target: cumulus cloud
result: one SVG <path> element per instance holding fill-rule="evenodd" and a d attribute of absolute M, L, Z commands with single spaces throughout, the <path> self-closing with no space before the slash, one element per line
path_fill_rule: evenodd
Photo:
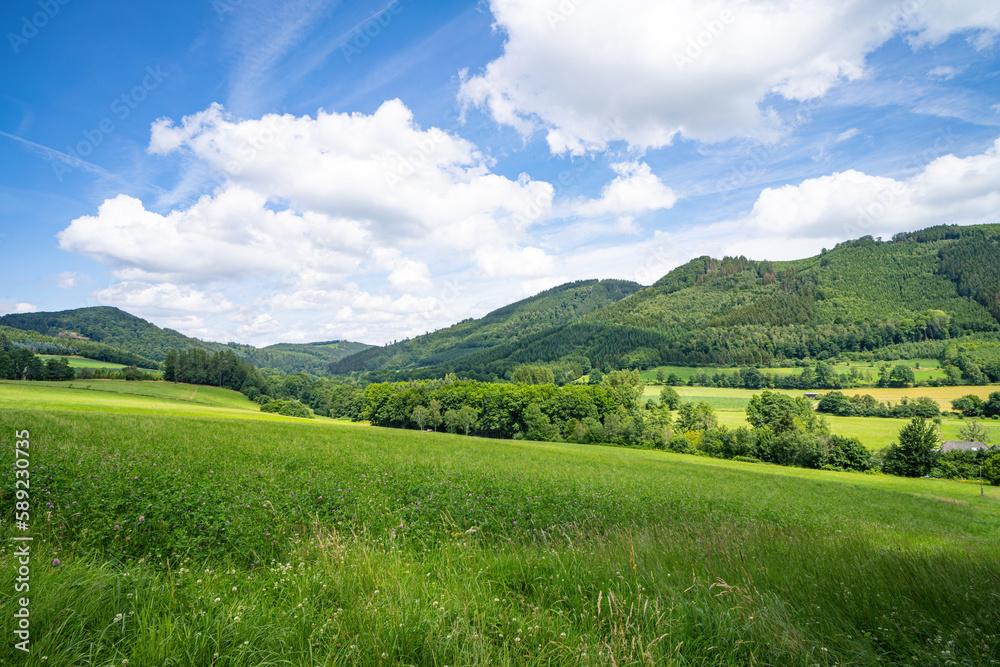
<path fill-rule="evenodd" d="M 552 152 L 577 154 L 603 149 L 617 139 L 642 149 L 667 146 L 677 134 L 701 140 L 718 140 L 740 136 L 762 136 L 774 132 L 776 120 L 761 104 L 769 94 L 802 101 L 820 97 L 840 82 L 860 78 L 865 72 L 865 54 L 901 32 L 914 44 L 937 43 L 952 34 L 972 30 L 981 46 L 1000 29 L 1000 6 L 969 0 L 953 3 L 900 3 L 887 0 L 816 0 L 809 2 L 749 2 L 745 0 L 587 0 L 489 0 L 496 27 L 506 35 L 503 54 L 471 77 L 465 71 L 459 97 L 464 104 L 484 107 L 497 122 L 514 127 L 525 135 L 544 129 Z"/>
<path fill-rule="evenodd" d="M 14 313 L 31 313 L 39 311 L 39 307 L 34 304 L 26 302 L 20 302 L 15 305 Z"/>
<path fill-rule="evenodd" d="M 236 333 L 245 339 L 267 334 L 278 332 L 282 329 L 281 325 L 271 314 L 265 313 L 261 313 L 256 315 L 247 323 L 237 328 Z"/>
<path fill-rule="evenodd" d="M 242 186 L 228 186 L 214 196 L 204 195 L 193 205 L 164 215 L 147 210 L 140 200 L 123 194 L 108 200 L 99 207 L 97 215 L 77 218 L 58 235 L 61 249 L 86 254 L 118 269 L 118 277 L 133 280 L 157 279 L 179 282 L 191 282 L 279 273 L 312 267 L 339 267 L 348 272 L 358 263 L 359 240 L 364 234 L 353 221 L 331 219 L 321 215 L 301 215 L 291 210 L 271 211 L 264 195 Z"/>
<path fill-rule="evenodd" d="M 220 313 L 233 309 L 233 303 L 221 293 L 204 291 L 185 286 L 168 283 L 148 283 L 129 281 L 123 281 L 97 291 L 93 294 L 101 303 L 118 306 L 124 309 L 152 313 L 168 314 L 189 313 Z"/>
<path fill-rule="evenodd" d="M 479 267 L 486 276 L 491 277 L 518 278 L 525 279 L 551 276 L 556 270 L 556 258 L 548 254 L 542 249 L 530 246 L 522 248 L 498 247 L 484 247 L 477 250 L 476 257 Z"/>
<path fill-rule="evenodd" d="M 523 177 L 516 182 L 490 172 L 489 162 L 471 142 L 437 128 L 423 130 L 415 125 L 411 111 L 399 100 L 389 100 L 371 115 L 319 112 L 316 118 L 272 115 L 256 120 L 233 120 L 219 104 L 184 119 L 178 125 L 166 118 L 153 125 L 149 150 L 155 154 L 186 152 L 205 162 L 229 182 L 247 188 L 273 202 L 288 202 L 290 208 L 359 222 L 378 244 L 392 245 L 407 240 L 436 240 L 470 248 L 483 238 L 498 239 L 523 230 L 532 221 L 522 214 L 533 205 L 549 211 L 554 190 L 550 184 Z"/>
<path fill-rule="evenodd" d="M 806 238 L 853 238 L 864 234 L 885 235 L 943 223 L 971 223 L 993 221 L 1000 209 L 1000 138 L 983 153 L 962 158 L 949 154 L 935 158 L 911 178 L 901 180 L 849 170 L 803 181 L 799 184 L 765 189 L 760 195 L 745 222 L 745 227 L 757 234 Z"/>
<path fill-rule="evenodd" d="M 573 211 L 578 215 L 585 217 L 595 217 L 611 214 L 622 216 L 629 214 L 633 215 L 672 207 L 677 199 L 676 194 L 652 173 L 648 165 L 641 162 L 623 162 L 610 165 L 618 176 L 604 187 L 600 198 L 580 201 L 573 206 Z M 633 222 L 628 218 L 626 227 Z"/>
<path fill-rule="evenodd" d="M 405 312 L 425 317 L 443 315 L 434 302 L 420 300 L 434 285 L 428 259 L 446 257 L 454 268 L 485 261 L 482 271 L 496 275 L 495 261 L 478 250 L 489 246 L 496 254 L 517 246 L 531 226 L 551 217 L 554 188 L 523 173 L 516 180 L 491 172 L 491 160 L 467 140 L 437 128 L 421 129 L 400 100 L 388 100 L 372 114 L 318 112 L 316 116 L 272 115 L 246 120 L 234 119 L 219 104 L 180 120 L 161 119 L 153 123 L 148 151 L 157 155 L 183 155 L 188 162 L 217 175 L 218 187 L 192 204 L 157 210 L 126 194 L 105 201 L 95 214 L 74 219 L 58 236 L 61 249 L 89 255 L 110 267 L 118 283 L 97 293 L 99 300 L 144 312 L 186 310 L 199 316 L 235 308 L 241 284 L 256 280 L 278 309 L 303 310 L 322 302 L 329 312 L 349 313 L 363 321 L 384 322 Z M 238 335 L 256 336 L 275 331 L 276 321 L 257 316 L 238 320 Z M 354 293 L 353 278 L 378 274 L 390 296 Z M 552 262 L 540 252 L 528 260 Z"/>
<path fill-rule="evenodd" d="M 425 263 L 405 257 L 399 250 L 392 248 L 376 248 L 373 253 L 376 264 L 381 269 L 390 271 L 387 277 L 390 286 L 398 291 L 408 291 L 425 292 L 433 287 L 429 268 Z"/>

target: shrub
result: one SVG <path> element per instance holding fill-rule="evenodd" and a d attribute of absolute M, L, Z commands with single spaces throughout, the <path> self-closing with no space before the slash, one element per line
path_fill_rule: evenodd
<path fill-rule="evenodd" d="M 993 485 L 1000 486 L 1000 452 L 994 450 L 982 463 L 982 478 Z"/>
<path fill-rule="evenodd" d="M 261 405 L 260 412 L 275 413 L 287 416 L 306 418 L 313 418 L 309 408 L 297 401 L 287 400 L 273 400 Z"/>

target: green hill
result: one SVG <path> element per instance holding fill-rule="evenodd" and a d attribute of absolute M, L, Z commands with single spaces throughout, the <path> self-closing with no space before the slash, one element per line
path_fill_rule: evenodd
<path fill-rule="evenodd" d="M 971 354 L 981 367 L 1000 358 L 1000 225 L 940 226 L 898 235 L 885 242 L 868 237 L 842 243 L 813 257 L 781 262 L 751 260 L 745 257 L 700 257 L 674 269 L 648 288 L 622 280 L 589 280 L 565 284 L 499 309 L 479 319 L 467 319 L 439 331 L 382 347 L 344 341 L 273 345 L 263 348 L 203 341 L 166 329 L 112 307 L 0 316 L 0 326 L 13 327 L 9 338 L 51 354 L 68 353 L 119 363 L 149 366 L 164 359 L 170 349 L 200 348 L 209 351 L 229 349 L 259 367 L 287 373 L 306 372 L 318 375 L 364 373 L 371 379 L 438 377 L 453 372 L 479 381 L 508 376 L 518 364 L 548 364 L 561 377 L 577 376 L 591 369 L 667 366 L 771 366 L 798 359 L 827 359 L 853 355 L 951 359 L 971 378 L 977 374 L 962 365 L 963 354 Z"/>
<path fill-rule="evenodd" d="M 327 374 L 331 364 L 344 358 L 373 347 L 367 344 L 347 341 L 325 341 L 303 344 L 279 343 L 261 348 L 233 343 L 228 344 L 236 353 L 260 368 L 273 368 L 288 373 L 304 372 L 320 375 Z"/>
<path fill-rule="evenodd" d="M 261 368 L 271 368 L 286 373 L 307 372 L 324 375 L 331 363 L 371 347 L 365 344 L 346 341 L 328 341 L 305 344 L 277 344 L 261 348 L 233 343 L 227 345 L 189 337 L 171 329 L 161 327 L 114 307 L 91 307 L 64 311 L 6 315 L 0 318 L 0 332 L 5 330 L 8 340 L 32 342 L 23 343 L 37 352 L 56 354 L 73 354 L 100 360 L 144 367 L 157 367 L 171 349 L 197 348 L 212 352 L 229 349 Z"/>
<path fill-rule="evenodd" d="M 333 372 L 399 370 L 408 376 L 431 377 L 453 372 L 479 379 L 502 376 L 521 363 L 559 364 L 582 358 L 603 369 L 667 364 L 688 365 L 772 365 L 783 360 L 827 358 L 889 349 L 914 356 L 941 357 L 947 348 L 945 342 L 975 336 L 977 348 L 995 339 L 1000 327 L 1000 225 L 942 226 L 897 235 L 886 242 L 867 237 L 843 243 L 814 257 L 784 262 L 756 261 L 741 257 L 699 257 L 675 269 L 654 284 L 570 317 L 551 317 L 549 326 L 519 327 L 513 315 L 529 305 L 536 310 L 549 306 L 556 295 L 547 293 L 475 320 L 419 338 L 348 357 L 332 367 Z M 459 343 L 465 327 L 507 333 L 500 336 L 472 335 Z"/>
<path fill-rule="evenodd" d="M 7 326 L 0 325 L 0 349 L 4 348 L 4 341 L 8 341 L 19 347 L 26 348 L 37 354 L 58 355 L 62 356 L 75 355 L 94 360 L 127 366 L 134 365 L 140 368 L 158 368 L 158 362 L 128 350 L 80 338 L 73 338 L 44 335 L 35 331 L 18 329 Z"/>
<path fill-rule="evenodd" d="M 534 335 L 578 321 L 586 315 L 638 291 L 642 286 L 633 282 L 618 280 L 588 280 L 564 284 L 496 310 L 479 319 L 466 319 L 450 327 L 408 340 L 381 347 L 373 348 L 351 356 L 331 365 L 330 369 L 334 374 L 358 371 L 374 371 L 386 369 L 436 368 L 441 366 L 466 368 L 461 360 L 486 350 L 516 346 L 519 341 L 529 339 Z"/>
<path fill-rule="evenodd" d="M 36 332 L 69 341 L 87 340 L 123 349 L 156 361 L 162 361 L 170 349 L 185 349 L 194 347 L 212 351 L 222 350 L 224 346 L 218 343 L 212 343 L 189 337 L 171 329 L 161 328 L 145 320 L 114 307 L 102 306 L 55 312 L 43 312 L 5 315 L 0 318 L 0 325 Z"/>

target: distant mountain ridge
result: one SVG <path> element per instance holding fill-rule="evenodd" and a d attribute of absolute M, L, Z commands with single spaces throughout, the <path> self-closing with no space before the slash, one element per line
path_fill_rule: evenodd
<path fill-rule="evenodd" d="M 897 235 L 885 242 L 868 236 L 842 243 L 815 256 L 793 261 L 761 261 L 738 257 L 698 257 L 674 269 L 651 286 L 625 293 L 601 306 L 544 327 L 519 332 L 518 336 L 477 347 L 455 343 L 457 325 L 422 337 L 350 356 L 331 366 L 332 373 L 369 372 L 375 377 L 439 377 L 449 372 L 482 380 L 505 376 L 521 363 L 594 365 L 600 368 L 647 367 L 664 364 L 766 366 L 782 360 L 832 357 L 904 345 L 922 345 L 923 354 L 931 356 L 944 349 L 943 341 L 970 334 L 996 334 L 1000 323 L 1000 225 L 940 226 Z"/>
<path fill-rule="evenodd" d="M 319 374 L 325 373 L 330 363 L 370 347 L 366 344 L 346 341 L 328 341 L 304 344 L 281 343 L 261 348 L 233 343 L 225 344 L 190 337 L 168 328 L 162 328 L 115 307 L 100 306 L 53 312 L 13 314 L 0 317 L 0 326 L 24 332 L 33 332 L 39 336 L 18 336 L 12 331 L 10 338 L 34 340 L 36 347 L 50 351 L 66 350 L 85 356 L 97 354 L 100 360 L 129 359 L 128 363 L 153 366 L 149 361 L 162 362 L 171 349 L 182 350 L 196 348 L 212 352 L 229 349 L 260 368 L 271 368 L 288 373 L 304 371 Z"/>
<path fill-rule="evenodd" d="M 512 346 L 535 335 L 579 321 L 588 314 L 637 292 L 643 287 L 637 283 L 621 280 L 586 280 L 563 284 L 493 311 L 478 319 L 466 319 L 450 327 L 387 346 L 373 348 L 346 358 L 331 365 L 330 372 L 334 374 L 389 369 L 439 368 L 485 351 Z"/>
<path fill-rule="evenodd" d="M 791 261 L 752 260 L 745 257 L 698 257 L 672 270 L 649 287 L 622 280 L 587 280 L 568 283 L 434 332 L 382 347 L 340 340 L 301 344 L 280 343 L 263 348 L 203 341 L 158 326 L 111 306 L 2 316 L 0 321 L 21 344 L 69 349 L 89 345 L 90 354 L 161 362 L 170 349 L 230 350 L 259 367 L 290 373 L 303 371 L 319 375 L 360 375 L 367 379 L 441 377 L 450 372 L 481 381 L 506 377 L 520 364 L 546 364 L 563 373 L 579 375 L 594 367 L 605 369 L 676 365 L 761 366 L 805 358 L 818 359 L 890 349 L 913 357 L 936 356 L 947 348 L 1000 346 L 1000 224 L 968 226 L 943 225 L 897 235 L 885 242 L 868 236 L 842 243 L 815 256 Z"/>
<path fill-rule="evenodd" d="M 115 307 L 99 306 L 62 311 L 11 314 L 0 317 L 0 325 L 23 330 L 34 331 L 44 335 L 69 339 L 77 337 L 130 351 L 159 362 L 163 361 L 170 349 L 186 349 L 194 347 L 212 351 L 224 349 L 223 344 L 207 342 L 186 336 L 174 330 L 160 327 Z"/>

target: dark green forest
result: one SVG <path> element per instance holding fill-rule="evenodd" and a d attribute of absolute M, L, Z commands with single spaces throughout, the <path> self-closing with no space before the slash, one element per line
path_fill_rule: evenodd
<path fill-rule="evenodd" d="M 131 351 L 87 340 L 50 336 L 29 330 L 22 330 L 0 325 L 0 336 L 16 347 L 22 347 L 36 354 L 79 356 L 94 360 L 154 370 L 159 368 L 158 362 Z"/>
<path fill-rule="evenodd" d="M 0 327 L 0 380 L 58 381 L 72 380 L 77 378 L 94 379 L 115 379 L 136 380 L 159 379 L 159 374 L 145 372 L 132 365 L 122 370 L 98 368 L 87 368 L 75 369 L 71 367 L 66 357 L 43 359 L 37 355 L 32 345 L 26 345 L 22 339 L 8 337 L 8 332 L 13 331 L 5 327 Z M 46 355 L 52 351 L 45 351 Z"/>
<path fill-rule="evenodd" d="M 259 368 L 266 368 L 281 373 L 307 372 L 317 374 L 326 374 L 331 363 L 371 347 L 365 344 L 346 341 L 328 341 L 305 344 L 276 344 L 262 348 L 234 343 L 225 344 L 202 341 L 156 325 L 113 307 L 93 307 L 66 311 L 6 315 L 0 318 L 0 331 L 6 331 L 9 339 L 18 341 L 38 354 L 58 354 L 77 355 L 97 360 L 157 370 L 170 350 L 201 349 L 210 352 L 219 352 L 227 349 Z"/>
<path fill-rule="evenodd" d="M 164 360 L 168 351 L 175 348 L 197 347 L 213 351 L 223 347 L 217 343 L 207 343 L 184 335 L 170 329 L 162 329 L 143 319 L 116 308 L 104 306 L 56 312 L 43 312 L 6 315 L 0 318 L 0 324 L 17 329 L 33 331 L 49 336 L 63 338 L 70 344 L 75 345 L 83 339 L 126 350 L 158 362 Z"/>
<path fill-rule="evenodd" d="M 375 347 L 331 365 L 330 372 L 335 375 L 353 372 L 418 367 L 446 367 L 460 359 L 463 367 L 470 365 L 465 359 L 494 348 L 515 349 L 521 340 L 529 340 L 545 332 L 556 330 L 641 289 L 640 284 L 619 280 L 590 280 L 569 283 L 547 290 L 535 296 L 508 305 L 494 311 L 479 319 L 466 319 L 450 327 L 408 340 L 381 347 Z"/>

